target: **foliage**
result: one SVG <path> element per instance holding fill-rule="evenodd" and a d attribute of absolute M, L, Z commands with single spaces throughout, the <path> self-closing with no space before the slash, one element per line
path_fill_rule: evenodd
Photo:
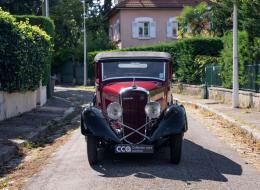
<path fill-rule="evenodd" d="M 247 31 L 249 39 L 249 41 L 253 42 L 255 37 L 260 37 L 260 1 L 258 0 L 241 0 L 241 2 L 239 8 L 239 13 L 241 16 L 242 23 L 241 23 L 244 30 Z"/>
<path fill-rule="evenodd" d="M 210 16 L 210 20 L 212 28 L 211 29 L 213 34 L 216 36 L 222 37 L 225 33 L 226 31 L 230 31 L 231 30 L 233 25 L 232 16 L 233 8 L 232 10 L 233 5 L 233 1 L 231 0 L 212 0 L 211 5 Z"/>
<path fill-rule="evenodd" d="M 233 73 L 232 75 L 233 67 L 233 42 L 232 33 L 228 33 L 223 37 L 224 47 L 224 48 L 222 52 L 221 51 L 220 63 L 222 67 L 221 76 L 223 82 L 223 86 L 227 88 L 231 88 L 232 86 L 232 79 Z M 246 79 L 244 74 L 245 70 L 245 65 L 253 62 L 252 58 L 251 58 L 249 49 L 248 36 L 246 32 L 239 32 L 238 39 L 238 54 L 239 74 L 239 82 L 241 86 L 245 83 Z"/>
<path fill-rule="evenodd" d="M 217 65 L 219 62 L 219 57 L 213 56 L 198 55 L 197 57 L 196 55 L 196 59 L 195 57 L 194 63 L 197 68 L 194 72 L 194 76 L 195 75 L 199 77 L 200 77 L 200 79 L 199 83 L 201 84 L 205 82 L 205 70 L 206 66 L 211 65 Z"/>
<path fill-rule="evenodd" d="M 58 65 L 66 62 L 72 60 L 76 62 L 81 62 L 83 59 L 83 46 L 84 42 L 82 28 L 83 30 L 83 4 L 78 0 L 50 0 L 50 17 L 54 20 L 56 28 L 55 43 L 55 64 L 56 68 Z M 113 48 L 109 41 L 107 33 L 108 31 L 108 20 L 105 19 L 105 15 L 111 8 L 112 4 L 110 0 L 106 1 L 102 7 L 100 0 L 94 1 L 90 0 L 86 0 L 86 19 L 87 37 L 88 51 L 103 50 Z"/>
<path fill-rule="evenodd" d="M 53 20 L 52 20 L 49 18 L 42 16 L 26 15 L 15 15 L 16 20 L 19 22 L 19 21 L 23 21 L 24 22 L 28 20 L 30 24 L 30 25 L 34 25 L 39 27 L 43 30 L 50 36 L 53 38 L 55 33 L 55 26 Z"/>
<path fill-rule="evenodd" d="M 27 22 L 16 22 L 15 18 L 8 13 L 0 10 L 0 78 L 1 90 L 10 92 L 34 90 L 38 88 L 40 80 L 42 80 L 45 73 L 46 67 L 48 67 L 48 60 L 51 50 L 51 41 L 49 36 L 42 30 L 36 26 L 32 26 Z"/>
<path fill-rule="evenodd" d="M 185 33 L 191 34 L 193 36 L 204 34 L 208 34 L 209 32 L 209 12 L 207 3 L 203 2 L 194 7 L 195 8 L 188 6 L 184 7 L 183 12 L 182 10 L 181 16 L 178 17 L 178 21 L 180 25 L 180 30 L 179 32 L 182 37 L 183 37 Z"/>
<path fill-rule="evenodd" d="M 6 11 L 10 12 L 12 14 L 22 15 L 27 14 L 31 14 L 35 15 L 39 13 L 41 11 L 41 7 L 43 2 L 43 0 L 0 0 L 0 7 L 1 7 Z"/>
<path fill-rule="evenodd" d="M 52 20 L 49 18 L 43 16 L 25 15 L 16 15 L 13 17 L 15 17 L 17 22 L 24 21 L 22 22 L 28 21 L 30 25 L 37 26 L 39 27 L 47 33 L 51 38 L 51 39 L 53 43 L 55 31 L 55 26 L 53 20 Z M 51 67 L 53 60 L 53 52 L 50 52 L 49 58 L 47 59 L 48 63 L 45 64 L 43 79 L 42 81 L 43 85 L 47 85 L 51 74 Z"/>
<path fill-rule="evenodd" d="M 180 81 L 192 84 L 200 84 L 203 82 L 203 78 L 202 74 L 204 70 L 205 65 L 213 62 L 214 64 L 218 58 L 213 58 L 219 55 L 221 50 L 223 49 L 223 45 L 221 39 L 217 38 L 204 38 L 199 38 L 185 39 L 174 42 L 168 43 L 163 43 L 155 45 L 136 47 L 126 48 L 119 51 L 153 51 L 166 52 L 170 53 L 172 57 L 173 67 L 174 73 L 176 73 L 176 76 Z M 100 52 L 90 52 L 88 55 L 88 59 L 89 67 L 93 68 L 93 62 L 95 55 Z M 208 56 L 214 56 L 212 58 Z"/>
<path fill-rule="evenodd" d="M 183 36 L 188 25 L 189 29 L 188 36 L 194 36 L 201 35 L 210 34 L 214 36 L 222 37 L 226 32 L 232 31 L 233 24 L 233 20 L 232 16 L 233 14 L 233 10 L 234 0 L 212 0 L 209 7 L 206 3 L 202 3 L 195 7 L 185 7 L 181 15 L 178 19 L 180 23 L 180 29 L 179 33 Z M 260 37 L 260 0 L 237 0 L 238 10 L 238 24 L 239 30 L 248 32 L 248 43 L 249 43 L 248 47 L 250 52 L 250 56 L 255 60 L 259 60 L 259 55 L 258 40 Z M 207 31 L 207 23 L 210 23 L 210 31 Z"/>

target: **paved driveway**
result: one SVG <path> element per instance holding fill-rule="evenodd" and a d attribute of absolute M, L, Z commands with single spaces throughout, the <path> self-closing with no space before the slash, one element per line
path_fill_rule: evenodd
<path fill-rule="evenodd" d="M 199 120 L 190 116 L 189 119 L 190 128 L 188 132 L 185 136 L 183 151 L 183 158 L 181 164 L 176 166 L 169 163 L 169 148 L 162 149 L 152 156 L 115 157 L 113 154 L 105 153 L 105 161 L 94 167 L 90 167 L 87 160 L 86 147 L 86 143 L 84 137 L 80 134 L 79 130 L 75 131 L 71 138 L 54 156 L 50 164 L 45 167 L 42 171 L 32 177 L 28 183 L 25 189 L 30 190 L 40 189 L 45 190 L 56 190 L 60 189 L 65 190 L 113 190 L 121 190 L 136 189 L 141 190 L 145 189 L 149 190 L 170 189 L 168 190 L 179 189 L 240 189 L 251 190 L 260 189 L 260 174 L 240 159 L 238 153 L 233 150 L 210 133 Z"/>

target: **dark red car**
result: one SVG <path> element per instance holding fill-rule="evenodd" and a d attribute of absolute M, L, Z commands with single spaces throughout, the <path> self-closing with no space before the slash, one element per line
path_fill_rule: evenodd
<path fill-rule="evenodd" d="M 96 75 L 96 93 L 92 104 L 83 110 L 81 118 L 81 131 L 83 135 L 87 136 L 88 159 L 90 164 L 97 164 L 98 148 L 113 147 L 115 154 L 153 153 L 157 147 L 170 145 L 171 150 L 170 157 L 173 164 L 179 164 L 181 157 L 183 135 L 188 129 L 184 106 L 172 103 L 171 89 L 172 67 L 170 54 L 159 52 L 111 52 L 109 53 L 100 53 L 95 57 Z"/>

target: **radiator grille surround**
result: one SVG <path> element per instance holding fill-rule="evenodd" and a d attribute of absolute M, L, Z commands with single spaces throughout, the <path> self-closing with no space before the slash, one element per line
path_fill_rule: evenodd
<path fill-rule="evenodd" d="M 137 129 L 147 123 L 147 117 L 145 111 L 145 107 L 147 103 L 148 101 L 149 103 L 149 93 L 146 89 L 140 88 L 136 88 L 130 87 L 132 88 L 124 89 L 120 94 L 121 103 L 123 111 L 122 120 L 123 124 L 128 126 L 134 129 Z M 133 134 L 126 138 L 125 139 L 126 142 L 132 144 L 138 144 L 144 141 L 145 139 L 143 136 L 135 132 Z M 124 127 L 123 136 L 126 136 L 133 132 L 132 130 L 125 128 Z M 146 129 L 145 127 L 141 129 L 138 131 L 146 136 Z"/>

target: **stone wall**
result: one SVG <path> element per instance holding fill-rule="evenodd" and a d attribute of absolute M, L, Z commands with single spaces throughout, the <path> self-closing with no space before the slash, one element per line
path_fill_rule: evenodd
<path fill-rule="evenodd" d="M 257 93 L 246 91 L 239 90 L 239 106 L 242 108 L 260 108 L 260 93 Z M 219 100 L 220 101 L 226 104 L 231 104 L 232 102 L 232 90 L 230 89 L 221 88 L 213 87 L 209 87 L 208 89 L 209 99 Z"/>
<path fill-rule="evenodd" d="M 232 102 L 232 90 L 230 89 L 215 87 L 208 87 L 206 92 L 205 86 L 203 85 L 192 85 L 177 83 L 179 84 L 172 84 L 172 92 L 174 93 L 193 96 L 199 98 L 203 98 L 201 99 L 207 98 L 216 100 L 226 104 L 231 104 Z M 248 91 L 244 91 L 240 90 L 239 93 L 239 106 L 242 108 L 260 108 L 260 93 L 256 93 Z"/>
<path fill-rule="evenodd" d="M 9 93 L 1 91 L 0 92 L 0 121 L 3 120 L 19 115 L 23 113 L 31 110 L 35 108 L 36 108 L 37 101 L 37 92 L 35 91 L 31 92 L 19 93 Z"/>
<path fill-rule="evenodd" d="M 204 93 L 206 93 L 205 89 L 205 85 L 191 85 L 179 83 L 177 84 L 173 84 L 172 87 L 172 92 L 174 93 L 188 95 L 194 96 L 200 98 L 205 98 L 206 94 Z"/>

